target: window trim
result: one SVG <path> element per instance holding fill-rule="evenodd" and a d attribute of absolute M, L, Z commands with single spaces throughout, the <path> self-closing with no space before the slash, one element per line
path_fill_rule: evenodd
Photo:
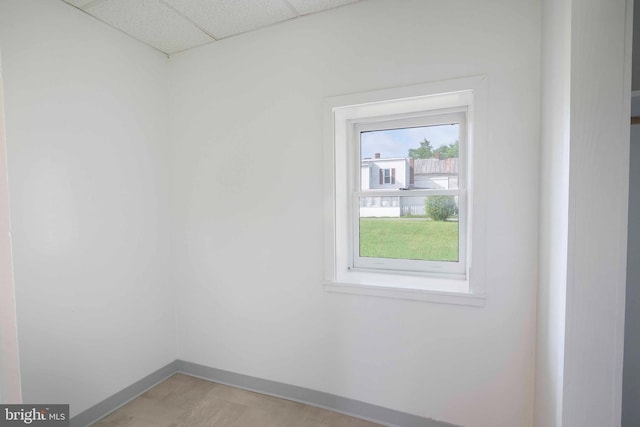
<path fill-rule="evenodd" d="M 326 291 L 477 306 L 483 306 L 486 298 L 485 286 L 486 268 L 485 234 L 486 214 L 486 172 L 488 163 L 486 159 L 487 89 L 487 76 L 463 78 L 326 98 L 324 102 L 325 228 L 324 287 Z M 426 111 L 434 111 L 468 106 L 467 121 L 469 137 L 467 152 L 469 157 L 467 199 L 469 218 L 467 237 L 467 274 L 464 280 L 436 274 L 358 271 L 348 269 L 349 251 L 347 247 L 349 228 L 347 223 L 349 218 L 348 177 L 345 173 L 347 164 L 347 145 L 345 141 L 348 120 L 369 117 L 422 114 Z"/>

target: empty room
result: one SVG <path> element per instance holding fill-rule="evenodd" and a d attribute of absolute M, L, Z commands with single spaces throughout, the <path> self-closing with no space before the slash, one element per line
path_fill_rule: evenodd
<path fill-rule="evenodd" d="M 0 0 L 0 404 L 6 417 L 50 410 L 42 405 L 69 405 L 64 422 L 72 426 L 323 426 L 610 427 L 621 426 L 627 245 L 633 0 Z"/>

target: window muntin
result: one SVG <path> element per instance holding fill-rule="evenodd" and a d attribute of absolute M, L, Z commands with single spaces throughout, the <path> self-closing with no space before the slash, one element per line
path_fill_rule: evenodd
<path fill-rule="evenodd" d="M 350 142 L 352 178 L 350 194 L 351 202 L 351 268 L 356 269 L 428 273 L 441 273 L 464 277 L 466 268 L 466 206 L 465 175 L 466 108 L 453 111 L 433 112 L 407 117 L 380 117 L 351 122 Z M 450 214 L 442 221 L 432 219 L 427 211 L 438 212 L 438 208 Z M 414 140 L 407 139 L 407 135 L 412 135 Z"/>

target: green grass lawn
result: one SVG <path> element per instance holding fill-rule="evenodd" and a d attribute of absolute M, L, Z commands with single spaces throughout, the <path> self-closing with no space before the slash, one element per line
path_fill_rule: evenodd
<path fill-rule="evenodd" d="M 374 218 L 360 218 L 360 256 L 365 257 L 444 261 L 458 261 L 458 222 L 450 221 L 436 221 L 416 219 Z"/>

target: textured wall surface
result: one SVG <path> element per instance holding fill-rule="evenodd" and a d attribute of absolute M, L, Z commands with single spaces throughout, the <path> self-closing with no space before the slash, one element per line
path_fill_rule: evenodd
<path fill-rule="evenodd" d="M 3 57 L 8 162 L 19 339 L 24 402 L 70 403 L 72 416 L 129 385 L 175 359 L 173 310 L 168 270 L 167 132 L 168 108 L 165 57 L 94 20 L 63 3 L 44 0 L 9 0 L 0 2 L 0 45 Z"/>
<path fill-rule="evenodd" d="M 538 230 L 540 71 L 540 5 L 538 1 L 477 1 L 443 2 L 371 0 L 273 27 L 173 56 L 170 61 L 173 156 L 173 213 L 174 217 L 179 357 L 191 362 L 306 387 L 444 421 L 476 427 L 511 427 L 532 425 Z M 487 305 L 481 308 L 326 293 L 323 289 L 323 215 L 322 102 L 325 97 L 481 74 L 488 75 L 489 133 L 485 149 L 488 159 L 499 159 L 501 168 L 489 167 L 487 203 Z"/>

